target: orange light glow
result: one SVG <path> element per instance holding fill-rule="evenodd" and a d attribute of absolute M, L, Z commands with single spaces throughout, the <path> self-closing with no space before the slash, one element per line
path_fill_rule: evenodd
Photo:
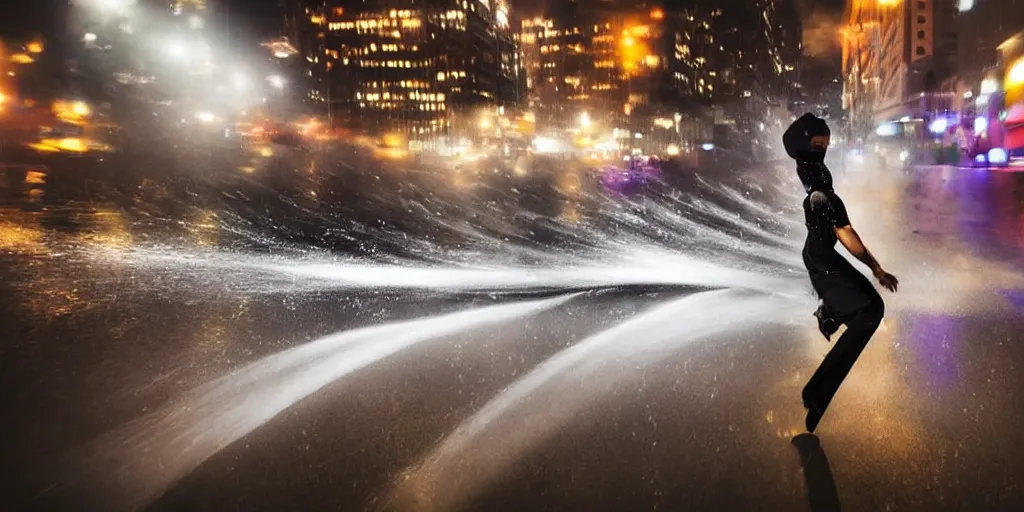
<path fill-rule="evenodd" d="M 1011 86 L 1014 87 L 1024 85 L 1024 57 L 1022 57 L 1013 64 L 1008 73 L 1006 79 L 1007 86 Z"/>
<path fill-rule="evenodd" d="M 65 138 L 63 139 L 44 139 L 38 142 L 29 144 L 29 147 L 41 152 L 63 152 L 83 153 L 89 150 L 88 143 L 80 138 Z"/>
<path fill-rule="evenodd" d="M 17 64 L 30 64 L 36 61 L 29 55 L 24 53 L 18 53 L 10 55 L 10 62 Z"/>
<path fill-rule="evenodd" d="M 1024 57 L 1021 57 L 1011 66 L 1007 73 L 1005 81 L 1005 100 L 1008 105 L 1014 105 L 1020 102 L 1024 97 Z"/>
<path fill-rule="evenodd" d="M 646 45 L 639 39 L 638 28 L 643 29 L 647 27 L 635 27 L 624 32 L 622 37 L 619 42 L 620 46 L 618 53 L 619 63 L 622 69 L 629 75 L 636 73 L 638 68 L 645 63 L 647 57 L 650 53 Z"/>
<path fill-rule="evenodd" d="M 72 152 L 85 152 L 88 148 L 86 142 L 79 138 L 65 138 L 57 141 L 56 145 L 60 150 Z"/>
<path fill-rule="evenodd" d="M 75 101 L 71 102 L 64 100 L 58 100 L 53 103 L 51 110 L 58 119 L 71 124 L 80 125 L 86 124 L 88 118 L 92 112 L 88 104 L 80 101 Z"/>
<path fill-rule="evenodd" d="M 655 20 L 663 20 L 665 15 L 663 10 L 659 8 L 655 8 L 657 9 L 653 9 L 650 13 L 650 17 Z"/>
<path fill-rule="evenodd" d="M 31 42 L 26 46 L 27 52 L 34 54 L 39 54 L 43 52 L 43 45 L 38 42 Z"/>

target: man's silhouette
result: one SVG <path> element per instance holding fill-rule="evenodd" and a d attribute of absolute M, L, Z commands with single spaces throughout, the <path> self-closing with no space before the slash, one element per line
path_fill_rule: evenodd
<path fill-rule="evenodd" d="M 870 282 L 835 250 L 837 240 L 855 257 L 869 267 L 881 285 L 894 293 L 898 287 L 898 279 L 884 270 L 865 246 L 851 224 L 844 203 L 834 191 L 831 173 L 823 162 L 830 142 L 830 130 L 825 121 L 809 113 L 792 123 L 782 138 L 787 152 L 797 163 L 797 172 L 807 194 L 803 203 L 808 234 L 802 255 L 813 286 L 822 303 L 816 314 L 820 329 L 827 339 L 837 331 L 839 325 L 845 324 L 847 328 L 804 388 L 802 394 L 803 404 L 808 410 L 806 425 L 808 431 L 813 432 L 839 387 L 879 325 L 884 313 L 884 303 Z"/>

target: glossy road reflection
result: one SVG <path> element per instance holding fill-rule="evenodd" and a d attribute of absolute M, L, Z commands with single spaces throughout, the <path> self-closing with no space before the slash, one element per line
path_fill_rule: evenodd
<path fill-rule="evenodd" d="M 799 391 L 828 348 L 814 329 L 802 269 L 775 262 L 778 273 L 701 286 L 688 277 L 661 282 L 596 285 L 580 275 L 552 288 L 538 282 L 517 290 L 460 289 L 461 272 L 441 286 L 341 286 L 327 272 L 311 280 L 273 265 L 345 253 L 386 263 L 393 256 L 452 269 L 454 254 L 483 254 L 488 242 L 461 228 L 451 198 L 382 203 L 359 191 L 334 202 L 345 216 L 329 217 L 299 196 L 258 198 L 261 185 L 190 184 L 173 190 L 145 176 L 132 183 L 98 179 L 97 189 L 36 192 L 10 188 L 0 217 L 0 346 L 5 478 L 2 501 L 17 510 L 505 510 L 1021 510 L 1024 506 L 1024 402 L 1019 395 L 1024 386 L 1024 175 L 933 168 L 906 176 L 854 175 L 836 185 L 866 243 L 902 283 L 900 295 L 887 295 L 887 317 L 825 416 L 816 437 L 804 434 Z M 501 206 L 513 200 L 523 244 L 502 245 L 507 261 L 479 261 L 485 282 L 511 260 L 545 269 L 547 254 L 576 254 L 597 243 L 542 220 L 596 217 L 594 204 L 562 198 L 525 206 L 521 195 L 499 188 L 467 217 L 508 243 Z M 783 258 L 797 257 L 802 233 L 797 209 L 771 206 L 766 212 L 789 218 L 764 228 L 782 237 L 764 244 Z M 452 208 L 443 230 L 422 226 L 420 209 Z M 373 237 L 351 227 L 357 218 L 381 220 Z M 632 229 L 626 222 L 602 235 L 609 238 Z M 295 215 L 272 216 L 285 202 Z M 377 209 L 359 214 L 358 201 Z"/>

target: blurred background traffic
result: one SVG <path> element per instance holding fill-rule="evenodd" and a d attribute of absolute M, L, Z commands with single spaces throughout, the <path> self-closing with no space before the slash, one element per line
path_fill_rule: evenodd
<path fill-rule="evenodd" d="M 870 167 L 897 170 L 923 164 L 1012 169 L 1024 158 L 1024 22 L 1020 2 L 862 0 L 805 4 L 795 0 L 765 0 L 725 8 L 705 1 L 683 7 L 655 2 L 559 2 L 453 1 L 418 7 L 395 0 L 344 2 L 77 0 L 39 7 L 10 5 L 0 53 L 0 178 L 7 203 L 95 200 L 98 189 L 113 187 L 122 192 L 169 185 L 261 186 L 268 191 L 309 199 L 342 201 L 369 188 L 420 190 L 427 194 L 476 190 L 542 192 L 549 212 L 563 211 L 592 191 L 631 196 L 699 172 L 724 173 L 784 161 L 778 136 L 793 117 L 809 110 L 828 119 L 834 130 L 830 165 L 840 174 Z"/>

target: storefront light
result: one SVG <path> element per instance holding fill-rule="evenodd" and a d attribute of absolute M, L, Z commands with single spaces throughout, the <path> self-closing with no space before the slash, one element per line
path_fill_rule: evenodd
<path fill-rule="evenodd" d="M 1020 57 L 1012 66 L 1007 76 L 1007 86 L 1019 86 L 1024 85 L 1024 57 Z"/>
<path fill-rule="evenodd" d="M 999 88 L 999 84 L 997 80 L 989 78 L 982 81 L 981 88 L 981 94 L 986 95 L 990 95 L 998 92 Z"/>

